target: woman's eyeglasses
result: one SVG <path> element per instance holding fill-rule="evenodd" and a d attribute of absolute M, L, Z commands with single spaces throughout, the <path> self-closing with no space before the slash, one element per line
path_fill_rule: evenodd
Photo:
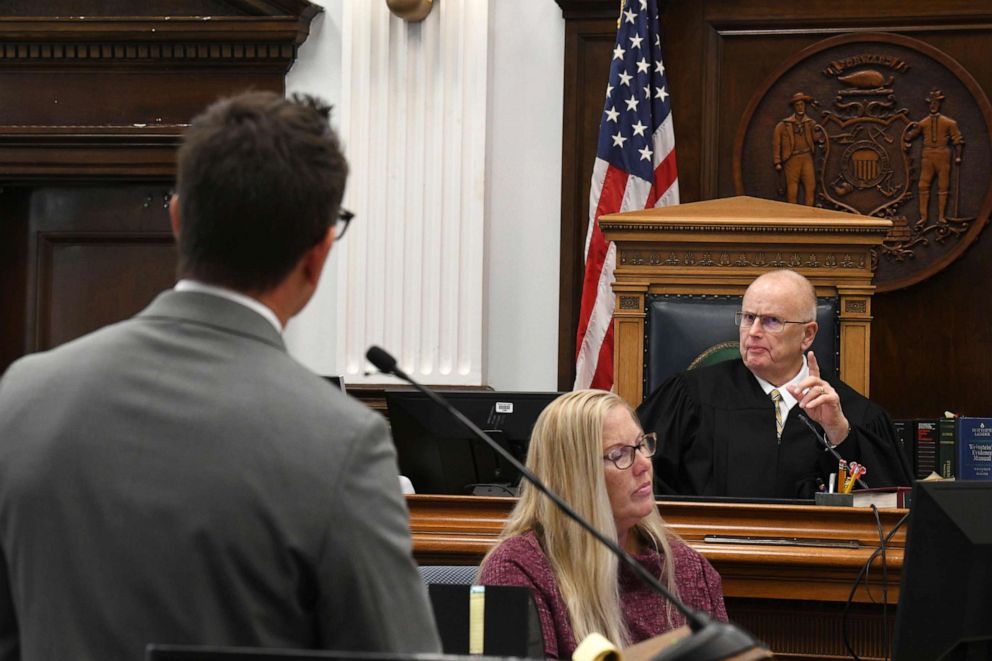
<path fill-rule="evenodd" d="M 657 437 L 655 432 L 641 434 L 638 438 L 638 442 L 632 445 L 626 445 L 616 446 L 610 449 L 603 457 L 604 460 L 609 460 L 619 469 L 624 470 L 629 468 L 633 465 L 635 457 L 635 453 L 639 450 L 644 457 L 649 458 L 655 454 L 657 447 Z"/>

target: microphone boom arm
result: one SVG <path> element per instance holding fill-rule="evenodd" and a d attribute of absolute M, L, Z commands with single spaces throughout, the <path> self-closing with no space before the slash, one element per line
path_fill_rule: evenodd
<path fill-rule="evenodd" d="M 836 450 L 834 446 L 821 435 L 810 420 L 802 412 L 798 412 L 799 418 L 807 425 L 814 435 L 823 445 L 826 450 L 830 452 L 839 461 L 845 461 Z M 860 478 L 856 478 L 856 483 L 863 489 L 869 489 L 868 485 Z"/>

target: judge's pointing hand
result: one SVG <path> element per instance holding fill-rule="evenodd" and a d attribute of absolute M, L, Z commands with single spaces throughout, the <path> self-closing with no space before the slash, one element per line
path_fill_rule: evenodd
<path fill-rule="evenodd" d="M 788 390 L 797 401 L 800 408 L 804 410 L 808 417 L 820 425 L 833 445 L 838 445 L 846 439 L 850 430 L 850 425 L 843 412 L 838 393 L 825 381 L 820 376 L 820 370 L 813 351 L 809 351 L 807 355 L 809 376 L 796 385 L 788 386 Z"/>

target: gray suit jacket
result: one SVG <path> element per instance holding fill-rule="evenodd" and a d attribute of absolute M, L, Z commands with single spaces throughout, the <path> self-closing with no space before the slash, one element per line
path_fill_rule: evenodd
<path fill-rule="evenodd" d="M 425 589 L 412 560 L 407 511 L 399 489 L 395 453 L 383 418 L 346 396 L 288 356 L 279 333 L 260 315 L 238 304 L 204 293 L 167 291 L 139 315 L 48 352 L 25 357 L 10 367 L 0 384 L 0 659 L 140 660 L 149 642 L 382 651 L 441 651 Z"/>

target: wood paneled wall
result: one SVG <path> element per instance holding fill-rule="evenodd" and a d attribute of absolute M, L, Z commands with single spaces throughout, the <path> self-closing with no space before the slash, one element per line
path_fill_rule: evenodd
<path fill-rule="evenodd" d="M 868 4 L 859 0 L 808 0 L 799 4 L 769 0 L 669 0 L 662 3 L 663 53 L 672 97 L 681 199 L 686 202 L 736 195 L 732 173 L 734 138 L 741 118 L 753 93 L 789 56 L 827 37 L 864 30 L 895 32 L 927 42 L 956 59 L 975 78 L 988 96 L 992 96 L 992 61 L 986 56 L 992 35 L 992 0 L 877 0 Z M 986 229 L 959 260 L 923 283 L 874 297 L 870 388 L 872 397 L 895 417 L 935 416 L 946 409 L 976 415 L 992 415 L 992 311 L 985 292 L 992 281 L 992 231 Z M 614 0 L 556 0 L 566 20 L 563 139 L 561 281 L 559 387 L 570 388 L 574 375 L 575 337 L 582 278 L 582 253 L 588 217 L 589 185 L 619 3 Z"/>
<path fill-rule="evenodd" d="M 304 0 L 148 0 L 142 3 L 93 0 L 55 0 L 45 3 L 16 0 L 0 7 L 0 179 L 0 373 L 19 355 L 56 346 L 106 324 L 130 317 L 175 280 L 175 257 L 167 210 L 180 136 L 191 118 L 216 99 L 249 89 L 283 92 L 285 77 L 319 7 Z"/>

